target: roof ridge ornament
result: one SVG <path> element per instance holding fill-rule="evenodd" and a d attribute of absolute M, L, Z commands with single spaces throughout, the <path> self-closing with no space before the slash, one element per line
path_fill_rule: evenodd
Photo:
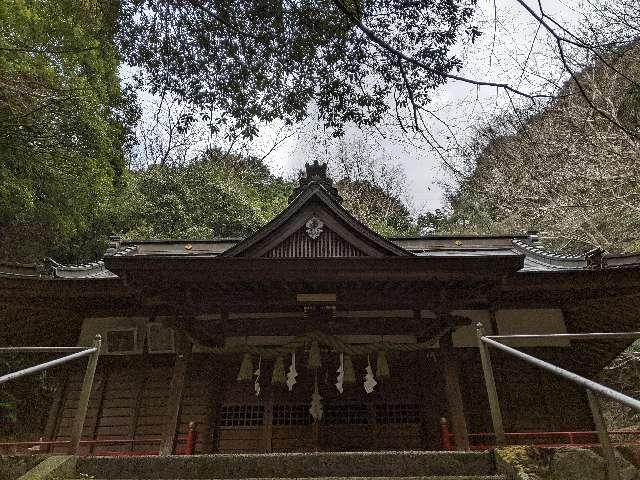
<path fill-rule="evenodd" d="M 337 188 L 333 185 L 333 181 L 327 174 L 327 163 L 320 164 L 317 159 L 311 164 L 305 162 L 305 174 L 300 177 L 299 182 L 299 186 L 295 188 L 289 198 L 289 204 L 311 185 L 321 185 L 327 193 L 340 204 L 342 202 L 342 198 L 339 194 Z"/>

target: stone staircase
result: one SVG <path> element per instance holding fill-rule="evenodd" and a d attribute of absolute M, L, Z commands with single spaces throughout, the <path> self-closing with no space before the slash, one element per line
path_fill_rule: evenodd
<path fill-rule="evenodd" d="M 66 477 L 76 480 L 91 478 L 98 480 L 209 480 L 218 479 L 269 480 L 300 479 L 313 480 L 378 480 L 387 479 L 410 480 L 506 480 L 506 476 L 497 474 L 492 454 L 488 452 L 377 452 L 301 453 L 249 455 L 213 455 L 154 457 L 87 457 L 78 459 L 75 466 L 75 474 Z"/>

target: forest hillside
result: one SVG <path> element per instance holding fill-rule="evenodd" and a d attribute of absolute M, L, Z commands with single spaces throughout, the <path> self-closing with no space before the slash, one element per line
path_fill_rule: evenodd
<path fill-rule="evenodd" d="M 621 47 L 620 55 L 606 59 L 611 69 L 598 60 L 577 75 L 580 84 L 571 79 L 563 86 L 556 99 L 544 109 L 531 113 L 524 110 L 509 110 L 488 121 L 477 132 L 464 151 L 463 174 L 457 183 L 449 186 L 446 208 L 435 223 L 440 230 L 474 233 L 495 233 L 537 230 L 547 248 L 570 253 L 580 253 L 599 246 L 610 252 L 639 251 L 640 247 L 640 87 L 634 80 L 640 72 L 640 42 Z M 579 88 L 585 89 L 586 97 L 581 95 Z"/>

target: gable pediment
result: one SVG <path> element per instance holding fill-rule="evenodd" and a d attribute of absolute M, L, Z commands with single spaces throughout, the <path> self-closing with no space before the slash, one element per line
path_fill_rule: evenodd
<path fill-rule="evenodd" d="M 285 210 L 261 230 L 222 255 L 231 257 L 298 258 L 370 257 L 403 256 L 411 254 L 372 231 L 348 213 L 321 185 L 311 185 L 295 198 Z"/>
<path fill-rule="evenodd" d="M 278 240 L 274 242 L 268 242 L 256 252 L 256 256 L 271 258 L 354 257 L 369 256 L 381 256 L 377 250 L 373 249 L 334 219 L 322 208 L 315 206 L 315 208 L 304 209 L 284 228 L 281 235 L 277 235 Z"/>

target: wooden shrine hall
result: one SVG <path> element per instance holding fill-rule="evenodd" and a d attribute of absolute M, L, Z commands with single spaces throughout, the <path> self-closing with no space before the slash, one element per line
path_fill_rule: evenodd
<path fill-rule="evenodd" d="M 42 265 L 0 264 L 0 324 L 5 345 L 91 345 L 96 333 L 102 336 L 102 346 L 83 434 L 83 440 L 133 440 L 129 443 L 85 445 L 86 453 L 145 453 L 178 447 L 191 421 L 197 425 L 196 453 L 440 449 L 440 418 L 448 418 L 459 449 L 469 448 L 469 435 L 492 431 L 475 327 L 480 322 L 489 334 L 523 334 L 631 331 L 640 319 L 640 256 L 607 256 L 596 250 L 585 256 L 557 255 L 538 248 L 536 235 L 381 237 L 346 212 L 323 164 L 308 165 L 285 210 L 255 234 L 245 239 L 183 240 L 125 240 L 113 237 L 102 262 L 67 267 L 50 261 Z M 495 350 L 493 364 L 507 432 L 594 430 L 584 391 Z M 540 338 L 514 340 L 510 344 L 586 377 L 593 377 L 630 342 L 587 342 Z M 44 433 L 46 440 L 67 440 L 85 364 L 56 373 L 61 382 Z"/>

